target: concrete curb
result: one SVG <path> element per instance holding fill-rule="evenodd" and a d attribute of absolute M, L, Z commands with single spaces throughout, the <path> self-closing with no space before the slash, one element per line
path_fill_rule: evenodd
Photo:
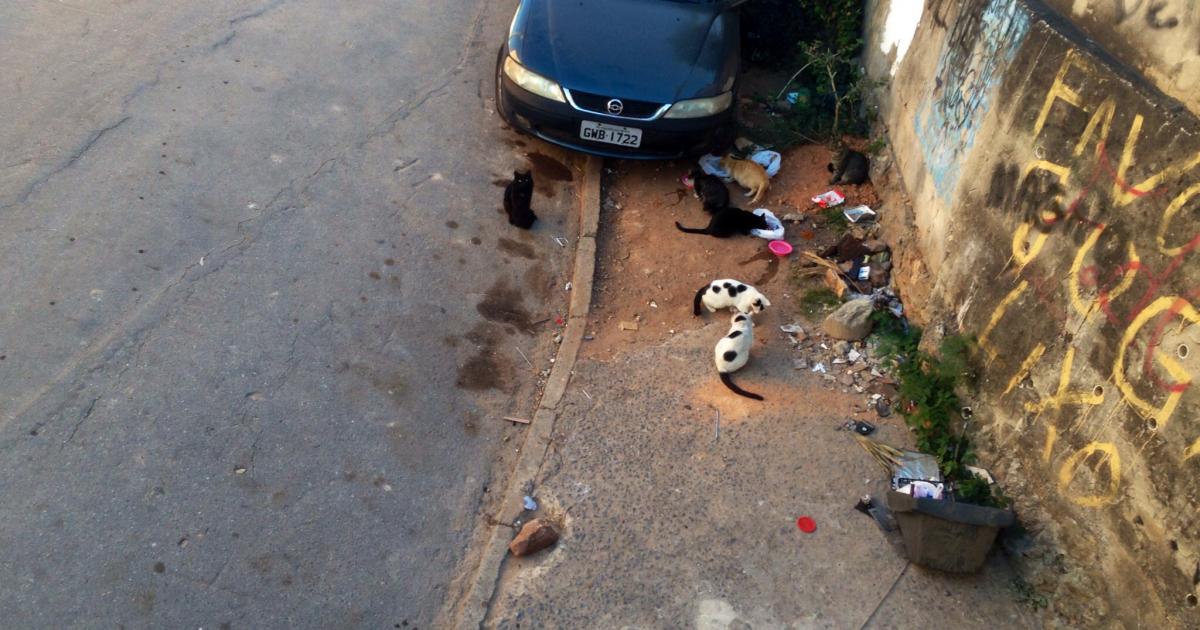
<path fill-rule="evenodd" d="M 580 186 L 580 212 L 578 241 L 576 247 L 568 321 L 550 374 L 537 409 L 527 430 L 518 460 L 511 475 L 495 520 L 501 523 L 511 523 L 520 516 L 523 497 L 533 483 L 542 465 L 551 437 L 557 414 L 555 410 L 561 400 L 571 376 L 582 341 L 590 306 L 596 261 L 596 241 L 601 203 L 600 180 L 603 160 L 594 156 L 588 156 L 584 168 L 584 176 Z M 504 526 L 493 526 L 487 542 L 481 550 L 482 557 L 459 608 L 457 621 L 453 626 L 460 630 L 474 630 L 481 627 L 488 613 L 507 554 L 507 545 L 512 535 Z"/>

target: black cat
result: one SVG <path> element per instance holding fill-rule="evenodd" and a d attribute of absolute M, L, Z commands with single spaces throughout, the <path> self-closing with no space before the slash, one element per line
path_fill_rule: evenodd
<path fill-rule="evenodd" d="M 727 187 L 721 179 L 707 174 L 699 167 L 691 171 L 688 176 L 692 183 L 695 196 L 700 199 L 706 212 L 713 214 L 729 206 L 730 199 Z"/>
<path fill-rule="evenodd" d="M 504 208 L 510 224 L 522 229 L 530 229 L 537 218 L 536 214 L 530 208 L 534 185 L 532 173 L 528 171 L 524 172 L 514 171 L 513 181 L 506 186 L 504 194 Z"/>
<path fill-rule="evenodd" d="M 770 229 L 765 219 L 758 215 L 733 207 L 726 207 L 714 213 L 713 217 L 705 228 L 687 228 L 676 222 L 676 228 L 685 233 L 706 234 L 720 238 L 724 238 L 737 234 L 749 235 L 752 229 Z"/>
<path fill-rule="evenodd" d="M 829 184 L 845 184 L 856 185 L 861 184 L 867 180 L 869 175 L 869 158 L 863 153 L 844 147 L 834 158 L 833 162 L 828 165 L 828 171 L 835 173 Z"/>

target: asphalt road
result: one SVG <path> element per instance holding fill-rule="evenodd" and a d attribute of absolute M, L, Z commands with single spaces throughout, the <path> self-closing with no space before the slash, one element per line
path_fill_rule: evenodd
<path fill-rule="evenodd" d="M 212 0 L 205 2 L 8 0 L 0 5 L 0 468 L 0 626 L 15 628 L 124 627 L 217 628 L 424 627 L 437 615 L 487 499 L 514 450 L 503 437 L 520 433 L 497 416 L 526 412 L 534 401 L 536 372 L 547 363 L 568 253 L 552 239 L 573 234 L 573 192 L 556 153 L 501 129 L 492 109 L 490 73 L 514 1 L 455 0 L 348 2 L 337 0 Z M 538 151 L 540 225 L 531 233 L 517 232 L 497 213 L 502 191 L 492 182 L 522 163 L 526 151 Z"/>

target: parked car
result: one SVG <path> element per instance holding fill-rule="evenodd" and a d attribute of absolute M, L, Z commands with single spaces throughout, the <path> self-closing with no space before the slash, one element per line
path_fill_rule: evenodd
<path fill-rule="evenodd" d="M 549 142 L 575 150 L 605 156 L 650 159 L 668 159 L 726 148 L 732 139 L 738 76 L 740 43 L 738 6 L 746 0 L 522 0 L 516 9 L 506 42 L 500 47 L 496 67 L 496 110 L 510 125 Z"/>

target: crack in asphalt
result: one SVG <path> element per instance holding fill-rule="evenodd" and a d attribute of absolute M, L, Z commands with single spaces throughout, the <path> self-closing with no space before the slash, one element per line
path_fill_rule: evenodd
<path fill-rule="evenodd" d="M 238 33 L 235 29 L 221 39 L 209 46 L 208 51 L 211 53 L 231 43 Z"/>
<path fill-rule="evenodd" d="M 64 445 L 71 443 L 76 434 L 84 423 L 91 415 L 98 401 L 103 397 L 97 396 L 92 399 L 75 424 L 68 438 L 63 444 Z"/>
<path fill-rule="evenodd" d="M 6 209 L 27 203 L 28 199 L 43 185 L 52 178 L 72 167 L 107 134 L 121 127 L 131 119 L 130 115 L 125 115 L 119 120 L 93 132 L 85 141 L 62 161 L 58 166 L 30 181 L 14 201 L 0 206 L 0 209 Z"/>
<path fill-rule="evenodd" d="M 258 9 L 237 16 L 229 20 L 228 24 L 232 26 L 245 21 L 260 17 L 269 12 L 282 5 L 287 0 L 273 0 Z"/>

